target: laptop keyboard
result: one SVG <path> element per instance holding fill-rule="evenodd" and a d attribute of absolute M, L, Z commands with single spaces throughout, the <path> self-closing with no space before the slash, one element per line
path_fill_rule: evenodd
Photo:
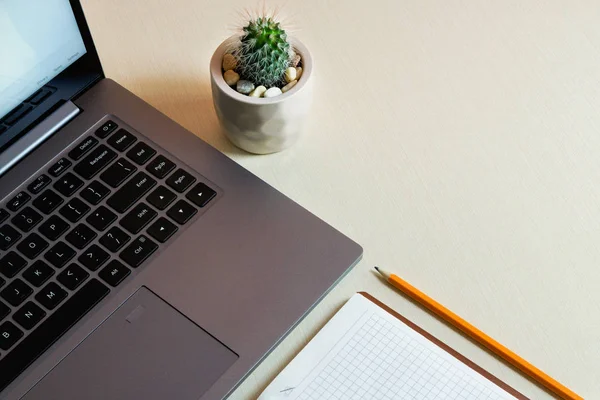
<path fill-rule="evenodd" d="M 23 189 L 0 205 L 0 391 L 4 388 L 99 302 L 129 277 L 157 250 L 168 243 L 176 232 L 190 223 L 217 195 L 210 183 L 154 144 L 109 120 L 105 122 L 92 134 L 83 138 L 60 159 L 31 180 L 23 184 Z"/>

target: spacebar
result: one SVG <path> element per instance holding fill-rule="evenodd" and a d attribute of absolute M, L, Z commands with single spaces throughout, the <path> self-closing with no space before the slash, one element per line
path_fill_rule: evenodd
<path fill-rule="evenodd" d="M 0 392 L 6 387 L 78 321 L 101 300 L 109 293 L 109 289 L 96 279 L 92 279 L 79 290 L 14 348 L 0 361 Z"/>

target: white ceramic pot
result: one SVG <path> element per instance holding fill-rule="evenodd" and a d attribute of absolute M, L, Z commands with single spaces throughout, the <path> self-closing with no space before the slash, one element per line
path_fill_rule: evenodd
<path fill-rule="evenodd" d="M 305 46 L 297 40 L 290 39 L 290 43 L 296 52 L 301 55 L 303 72 L 298 82 L 291 90 L 278 96 L 270 98 L 260 98 L 250 97 L 237 92 L 233 87 L 228 86 L 223 77 L 222 64 L 223 55 L 239 40 L 239 36 L 232 36 L 219 46 L 212 57 L 210 66 L 212 93 L 215 110 L 228 139 L 237 146 L 249 152 L 259 154 L 265 154 L 277 152 L 289 147 L 297 141 L 301 134 L 305 120 L 310 108 L 312 97 L 312 85 L 311 78 L 313 67 L 313 61 L 310 54 Z"/>

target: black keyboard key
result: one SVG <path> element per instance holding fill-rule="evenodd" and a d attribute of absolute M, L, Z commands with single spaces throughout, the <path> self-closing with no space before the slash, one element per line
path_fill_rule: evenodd
<path fill-rule="evenodd" d="M 10 314 L 11 310 L 9 307 L 4 304 L 5 303 L 0 302 L 0 321 L 4 319 L 6 316 Z"/>
<path fill-rule="evenodd" d="M 174 169 L 176 165 L 165 157 L 159 154 L 146 168 L 151 174 L 160 179 L 161 179 L 168 175 L 168 173 Z"/>
<path fill-rule="evenodd" d="M 93 244 L 83 253 L 79 256 L 78 261 L 91 271 L 95 271 L 106 262 L 110 258 L 109 254 L 96 244 Z"/>
<path fill-rule="evenodd" d="M 38 293 L 35 295 L 35 299 L 46 308 L 50 310 L 54 309 L 66 296 L 67 298 L 67 292 L 54 282 L 50 282 Z"/>
<path fill-rule="evenodd" d="M 90 211 L 90 207 L 77 197 L 73 198 L 59 210 L 60 214 L 64 216 L 67 220 L 74 223 L 80 220 L 86 214 Z"/>
<path fill-rule="evenodd" d="M 101 183 L 97 181 L 93 181 L 80 193 L 81 197 L 88 202 L 93 205 L 98 205 L 109 193 L 110 195 L 110 190 L 106 186 Z"/>
<path fill-rule="evenodd" d="M 45 320 L 6 355 L 0 359 L 0 391 L 6 387 L 78 321 L 109 293 L 109 289 L 98 280 L 91 279 L 58 309 Z"/>
<path fill-rule="evenodd" d="M 47 281 L 54 273 L 54 269 L 52 268 L 42 260 L 37 260 L 26 270 L 22 274 L 25 279 L 31 284 L 36 287 L 39 287 Z"/>
<path fill-rule="evenodd" d="M 136 268 L 140 265 L 153 253 L 157 250 L 158 246 L 144 235 L 137 238 L 121 252 L 119 256 L 123 260 L 132 267 Z"/>
<path fill-rule="evenodd" d="M 9 248 L 21 238 L 21 234 L 10 225 L 4 225 L 0 227 L 0 250 L 6 250 Z"/>
<path fill-rule="evenodd" d="M 86 221 L 94 228 L 100 231 L 104 230 L 117 219 L 117 215 L 104 206 L 99 206 L 92 214 L 87 217 Z"/>
<path fill-rule="evenodd" d="M 95 133 L 98 137 L 103 138 L 105 138 L 116 129 L 118 125 L 109 119 L 108 121 L 104 123 L 101 127 L 97 129 Z"/>
<path fill-rule="evenodd" d="M 4 222 L 10 215 L 6 210 L 2 209 L 0 209 L 0 223 Z"/>
<path fill-rule="evenodd" d="M 100 179 L 112 187 L 115 188 L 122 184 L 128 177 L 136 171 L 136 167 L 128 161 L 122 158 L 120 158 L 105 171 L 100 175 Z"/>
<path fill-rule="evenodd" d="M 25 329 L 30 330 L 46 316 L 46 312 L 41 308 L 33 302 L 29 301 L 30 302 L 25 303 L 21 308 L 14 313 L 13 318 L 19 325 Z"/>
<path fill-rule="evenodd" d="M 42 174 L 29 184 L 27 188 L 32 194 L 38 194 L 43 189 L 51 182 L 51 178 L 44 174 Z"/>
<path fill-rule="evenodd" d="M 120 262 L 116 260 L 112 260 L 111 262 L 98 273 L 98 276 L 111 286 L 115 287 L 125 279 L 129 275 L 131 271 L 125 266 Z"/>
<path fill-rule="evenodd" d="M 70 228 L 70 225 L 57 215 L 51 215 L 47 220 L 42 223 L 39 228 L 39 232 L 43 234 L 46 238 L 53 241 L 56 240 Z"/>
<path fill-rule="evenodd" d="M 167 212 L 168 216 L 178 223 L 182 225 L 189 221 L 197 212 L 197 209 L 192 206 L 187 202 L 183 200 L 178 200 Z"/>
<path fill-rule="evenodd" d="M 194 203 L 201 208 L 207 205 L 215 196 L 216 192 L 205 184 L 203 183 L 199 183 L 191 189 L 186 195 L 186 198 Z"/>
<path fill-rule="evenodd" d="M 11 321 L 6 321 L 0 325 L 0 349 L 4 350 L 8 350 L 23 336 L 23 332 L 16 327 Z M 1 368 L 0 371 L 4 371 Z"/>
<path fill-rule="evenodd" d="M 74 290 L 89 277 L 89 273 L 76 264 L 72 263 L 62 272 L 56 277 L 57 281 L 70 290 Z"/>
<path fill-rule="evenodd" d="M 30 207 L 26 207 L 18 212 L 10 221 L 18 228 L 24 232 L 28 232 L 39 223 L 43 219 L 40 214 Z"/>
<path fill-rule="evenodd" d="M 192 175 L 180 168 L 169 177 L 166 182 L 169 186 L 178 192 L 182 193 L 190 187 L 196 180 Z"/>
<path fill-rule="evenodd" d="M 124 246 L 131 238 L 122 230 L 116 226 L 113 226 L 106 234 L 99 239 L 99 243 L 112 252 L 116 252 Z"/>
<path fill-rule="evenodd" d="M 12 278 L 22 269 L 27 265 L 27 261 L 25 259 L 15 252 L 11 251 L 3 256 L 0 260 L 0 272 L 8 278 Z"/>
<path fill-rule="evenodd" d="M 89 136 L 81 141 L 78 145 L 69 152 L 69 157 L 74 160 L 78 160 L 99 143 L 97 139 L 91 136 Z"/>
<path fill-rule="evenodd" d="M 123 186 L 106 201 L 108 205 L 119 213 L 123 213 L 139 200 L 143 196 L 154 186 L 156 185 L 156 181 L 143 172 L 139 172 Z"/>
<path fill-rule="evenodd" d="M 1 276 L 0 279 L 0 287 L 2 287 L 6 282 Z"/>
<path fill-rule="evenodd" d="M 160 185 L 147 197 L 147 201 L 152 205 L 158 209 L 163 210 L 176 199 L 177 196 L 171 191 L 164 186 Z"/>
<path fill-rule="evenodd" d="M 152 209 L 147 205 L 143 203 L 139 203 L 124 217 L 120 221 L 120 225 L 130 232 L 134 234 L 138 233 L 150 222 L 157 216 L 157 212 Z"/>
<path fill-rule="evenodd" d="M 107 166 L 110 162 L 116 158 L 116 153 L 106 146 L 101 144 L 90 153 L 74 167 L 74 171 L 84 179 L 89 180 Z"/>
<path fill-rule="evenodd" d="M 151 225 L 147 230 L 148 234 L 161 243 L 165 242 L 178 230 L 177 226 L 165 218 L 161 217 Z"/>
<path fill-rule="evenodd" d="M 72 163 L 67 159 L 65 158 L 61 158 L 57 163 L 50 167 L 48 171 L 50 175 L 54 177 L 58 177 L 60 175 L 64 172 L 70 167 Z"/>
<path fill-rule="evenodd" d="M 55 268 L 62 268 L 70 260 L 76 255 L 76 251 L 66 244 L 61 241 L 54 244 L 51 249 L 44 254 L 44 258 L 52 264 Z"/>
<path fill-rule="evenodd" d="M 13 306 L 18 306 L 33 292 L 32 288 L 18 278 L 14 280 L 0 292 L 0 296 Z"/>
<path fill-rule="evenodd" d="M 0 134 L 4 133 L 8 128 L 6 126 L 0 125 Z M 1 120 L 0 123 L 2 122 Z"/>
<path fill-rule="evenodd" d="M 142 165 L 149 161 L 156 153 L 156 151 L 146 144 L 142 142 L 138 142 L 135 146 L 130 149 L 126 154 L 128 158 L 129 158 L 137 164 Z"/>
<path fill-rule="evenodd" d="M 68 242 L 74 245 L 77 249 L 82 249 L 88 245 L 97 235 L 93 230 L 84 224 L 79 224 L 65 237 Z"/>
<path fill-rule="evenodd" d="M 63 198 L 53 191 L 49 189 L 46 190 L 31 203 L 40 211 L 45 214 L 49 214 L 55 210 L 58 206 L 64 202 Z"/>
<path fill-rule="evenodd" d="M 10 200 L 7 202 L 6 207 L 7 208 L 11 211 L 15 212 L 20 209 L 23 205 L 31 199 L 31 196 L 25 192 L 21 191 Z"/>
<path fill-rule="evenodd" d="M 48 247 L 49 243 L 40 236 L 36 232 L 30 234 L 17 245 L 17 250 L 30 259 L 34 259 L 39 255 Z"/>
<path fill-rule="evenodd" d="M 123 129 L 120 129 L 107 140 L 108 144 L 117 150 L 121 152 L 125 151 L 128 148 L 137 140 L 135 136 Z"/>
<path fill-rule="evenodd" d="M 79 188 L 83 186 L 83 181 L 70 172 L 69 172 L 55 182 L 53 186 L 58 192 L 67 197 L 73 195 Z"/>

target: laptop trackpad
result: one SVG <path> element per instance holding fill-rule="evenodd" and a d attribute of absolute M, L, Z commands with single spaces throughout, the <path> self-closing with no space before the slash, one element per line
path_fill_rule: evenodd
<path fill-rule="evenodd" d="M 94 400 L 115 399 L 197 399 L 237 360 L 238 356 L 187 318 L 143 286 L 118 309 L 96 330 L 64 359 L 26 395 L 23 399 L 78 399 Z"/>

